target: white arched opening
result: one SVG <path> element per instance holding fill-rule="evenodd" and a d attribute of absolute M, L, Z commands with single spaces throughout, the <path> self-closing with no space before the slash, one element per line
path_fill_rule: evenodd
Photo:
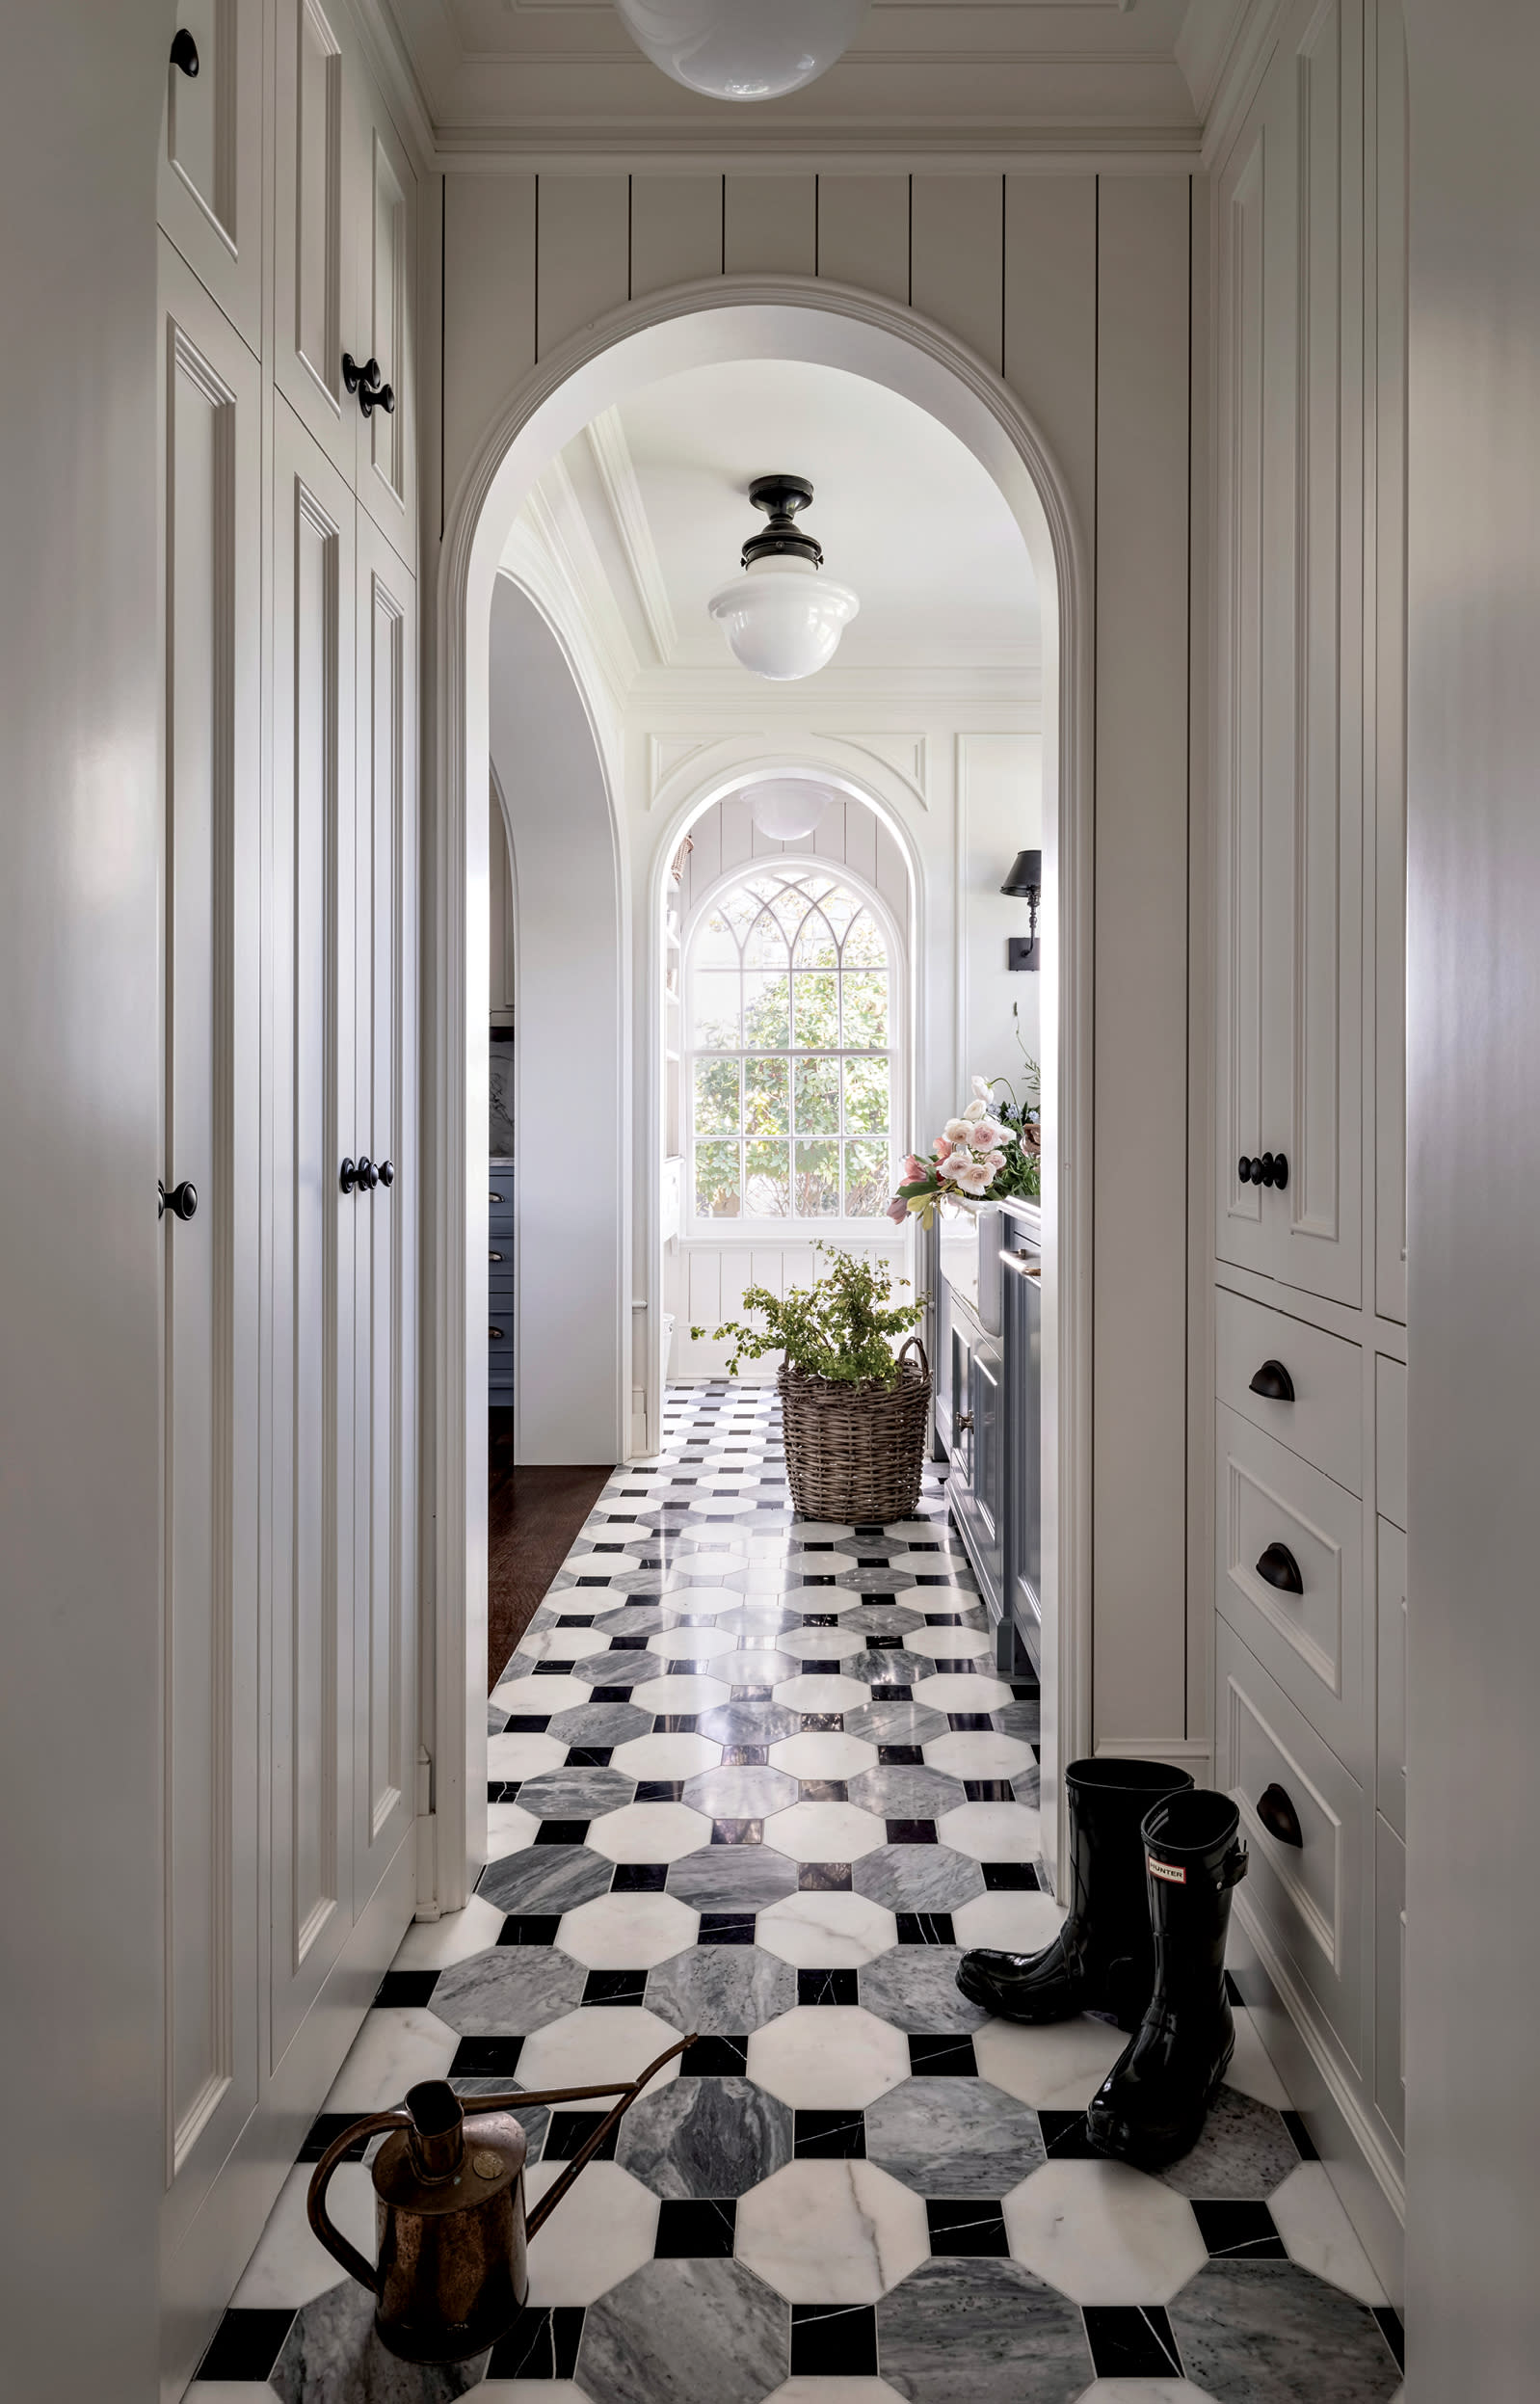
<path fill-rule="evenodd" d="M 433 1357 L 436 1509 L 435 1669 L 438 1907 L 462 1904 L 483 1856 L 485 1775 L 476 1749 L 484 1741 L 485 1482 L 485 1232 L 470 1207 L 484 1181 L 480 1016 L 485 991 L 490 628 L 498 566 L 518 511 L 549 460 L 598 414 L 652 381 L 730 359 L 793 359 L 835 367 L 900 393 L 950 430 L 992 474 L 1025 541 L 1043 610 L 1045 917 L 1057 933 L 1057 967 L 1043 977 L 1044 1166 L 1044 1705 L 1049 1758 L 1065 1758 L 1089 1739 L 1089 1636 L 1081 1602 L 1088 1590 L 1090 1428 L 1092 826 L 1087 571 L 1065 483 L 1030 416 L 996 375 L 951 336 L 900 306 L 833 284 L 785 279 L 729 279 L 651 296 L 586 328 L 530 373 L 490 430 L 457 492 L 444 533 L 438 601 L 438 806 L 431 1149 L 436 1174 Z M 595 1168 L 612 1179 L 624 1259 L 655 1260 L 651 1227 L 634 1228 L 630 1145 L 618 1129 L 614 1162 Z M 617 846 L 616 895 L 622 914 L 623 1015 L 630 1015 L 629 922 Z M 659 1207 L 655 1162 L 633 1187 L 645 1220 Z M 653 927 L 667 834 L 647 905 Z M 635 1026 L 622 1027 L 621 1058 L 634 1058 Z"/>

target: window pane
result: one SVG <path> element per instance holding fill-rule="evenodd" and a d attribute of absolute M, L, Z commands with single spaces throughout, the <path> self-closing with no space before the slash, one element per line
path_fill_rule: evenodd
<path fill-rule="evenodd" d="M 695 1128 L 698 1135 L 736 1134 L 739 1124 L 739 1063 L 733 1058 L 702 1058 L 695 1063 Z"/>
<path fill-rule="evenodd" d="M 846 935 L 843 949 L 844 964 L 848 969 L 886 966 L 886 944 L 881 932 L 869 915 L 863 912 L 855 918 Z"/>
<path fill-rule="evenodd" d="M 882 1047 L 888 1043 L 888 981 L 886 974 L 877 972 L 860 972 L 844 975 L 844 1044 L 852 1048 Z"/>
<path fill-rule="evenodd" d="M 795 976 L 796 1047 L 800 1049 L 822 1049 L 838 1045 L 837 978 L 833 973 L 805 973 Z"/>
<path fill-rule="evenodd" d="M 886 1134 L 889 1128 L 889 1064 L 886 1057 L 866 1058 L 846 1058 L 844 1064 L 845 1126 L 847 1132 L 854 1135 Z"/>
<path fill-rule="evenodd" d="M 752 1059 L 745 1062 L 745 1128 L 750 1135 L 763 1136 L 789 1133 L 788 1105 L 788 1062 L 783 1057 Z"/>
<path fill-rule="evenodd" d="M 784 975 L 744 975 L 744 995 L 745 1045 L 752 1049 L 784 1049 L 789 1043 L 788 1000 L 788 978 Z"/>
<path fill-rule="evenodd" d="M 737 943 L 726 918 L 720 910 L 714 909 L 697 929 L 692 942 L 692 959 L 698 969 L 735 968 L 738 960 Z"/>
<path fill-rule="evenodd" d="M 836 1133 L 838 1129 L 838 1060 L 828 1057 L 798 1059 L 795 1066 L 796 1131 L 804 1135 Z"/>
<path fill-rule="evenodd" d="M 739 1152 L 737 1142 L 700 1143 L 695 1151 L 696 1215 L 702 1218 L 736 1217 L 740 1213 Z"/>
<path fill-rule="evenodd" d="M 845 1148 L 846 1215 L 852 1217 L 878 1217 L 884 1213 L 890 1198 L 889 1147 L 886 1142 L 863 1141 L 847 1143 Z"/>
<path fill-rule="evenodd" d="M 858 898 L 848 888 L 836 888 L 822 905 L 837 939 L 843 939 L 852 921 L 859 914 L 860 906 Z"/>
<path fill-rule="evenodd" d="M 797 939 L 792 962 L 798 969 L 833 969 L 838 965 L 838 955 L 833 932 L 827 920 L 821 910 L 810 910 Z"/>
<path fill-rule="evenodd" d="M 790 1200 L 787 1154 L 789 1149 L 785 1142 L 751 1141 L 747 1146 L 747 1211 L 750 1215 L 785 1216 L 789 1214 Z"/>
<path fill-rule="evenodd" d="M 736 1048 L 740 1040 L 739 1012 L 739 977 L 735 972 L 696 971 L 692 977 L 693 1042 L 702 1049 Z"/>
<path fill-rule="evenodd" d="M 837 1216 L 839 1209 L 838 1171 L 838 1144 L 832 1141 L 800 1141 L 795 1145 L 796 1162 L 796 1212 L 803 1216 Z"/>
<path fill-rule="evenodd" d="M 752 969 L 776 969 L 785 967 L 787 959 L 787 947 L 784 935 L 773 917 L 767 912 L 762 912 L 756 920 L 745 943 L 743 958 L 745 966 Z"/>

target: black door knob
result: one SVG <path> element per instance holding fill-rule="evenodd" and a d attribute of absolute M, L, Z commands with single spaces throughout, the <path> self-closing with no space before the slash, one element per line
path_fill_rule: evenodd
<path fill-rule="evenodd" d="M 378 1162 L 378 1175 L 380 1184 L 388 1189 L 394 1184 L 395 1172 L 392 1162 L 386 1158 Z"/>
<path fill-rule="evenodd" d="M 341 1190 L 346 1194 L 352 1194 L 358 1179 L 358 1167 L 352 1157 L 348 1156 L 343 1159 L 339 1174 L 339 1183 Z"/>
<path fill-rule="evenodd" d="M 373 1162 L 367 1155 L 359 1157 L 357 1165 L 357 1181 L 359 1186 L 371 1190 L 379 1184 L 379 1173 Z"/>
<path fill-rule="evenodd" d="M 193 1219 L 198 1207 L 198 1193 L 193 1182 L 183 1180 L 168 1192 L 162 1184 L 158 1185 L 158 1216 L 163 1216 L 168 1210 L 176 1217 L 184 1221 Z"/>
<path fill-rule="evenodd" d="M 1303 1848 L 1304 1838 L 1297 1813 L 1287 1792 L 1278 1783 L 1270 1783 L 1264 1790 L 1256 1806 L 1258 1819 L 1263 1828 L 1280 1843 L 1295 1848 Z"/>
<path fill-rule="evenodd" d="M 1277 1590 L 1302 1595 L 1305 1589 L 1297 1561 L 1288 1547 L 1275 1541 L 1266 1547 L 1255 1564 L 1257 1575 Z"/>
<path fill-rule="evenodd" d="M 195 38 L 190 30 L 184 27 L 174 33 L 170 52 L 170 63 L 189 78 L 196 78 L 199 71 L 199 57 Z"/>
<path fill-rule="evenodd" d="M 358 398 L 360 411 L 366 419 L 377 406 L 386 414 L 393 414 L 395 406 L 393 389 L 390 384 L 360 383 Z M 378 367 L 374 372 L 378 379 Z"/>
<path fill-rule="evenodd" d="M 1292 1402 L 1296 1399 L 1292 1378 L 1287 1367 L 1274 1357 L 1263 1362 L 1249 1381 L 1249 1390 L 1262 1398 L 1284 1402 Z"/>
<path fill-rule="evenodd" d="M 1288 1180 L 1288 1163 L 1287 1156 L 1282 1153 L 1264 1156 L 1264 1170 L 1269 1161 L 1272 1166 L 1272 1176 L 1271 1181 L 1279 1190 L 1286 1189 Z"/>
<path fill-rule="evenodd" d="M 1242 1157 L 1237 1163 L 1237 1177 L 1242 1184 L 1251 1183 L 1261 1184 L 1264 1182 L 1262 1158 L 1259 1156 Z"/>
<path fill-rule="evenodd" d="M 349 393 L 357 393 L 363 380 L 371 373 L 378 374 L 377 362 L 371 361 L 361 367 L 349 352 L 343 352 L 341 365 L 344 384 Z"/>

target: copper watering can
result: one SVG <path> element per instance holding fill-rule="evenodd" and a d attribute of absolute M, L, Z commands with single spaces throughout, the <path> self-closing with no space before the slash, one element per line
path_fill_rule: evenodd
<path fill-rule="evenodd" d="M 696 2040 L 692 2034 L 660 2054 L 633 2082 L 469 2098 L 469 2112 L 447 2080 L 423 2081 L 410 2090 L 402 2106 L 360 2119 L 337 2136 L 318 2162 L 308 2189 L 307 2211 L 312 2231 L 344 2269 L 376 2296 L 375 2329 L 385 2347 L 402 2360 L 424 2364 L 460 2363 L 488 2350 L 507 2332 L 527 2301 L 527 2246 L 623 2116 L 659 2070 Z M 532 2212 L 525 2211 L 523 2179 L 528 2139 L 512 2110 L 534 2103 L 564 2104 L 605 2097 L 619 2097 Z M 326 2213 L 326 2191 L 333 2171 L 353 2146 L 381 2130 L 392 2130 L 372 2163 L 380 2258 L 376 2269 L 337 2230 Z"/>

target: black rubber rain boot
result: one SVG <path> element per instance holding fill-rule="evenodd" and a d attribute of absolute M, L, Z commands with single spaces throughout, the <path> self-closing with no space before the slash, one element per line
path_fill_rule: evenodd
<path fill-rule="evenodd" d="M 1091 1759 L 1072 1763 L 1066 1773 L 1070 1833 L 1070 1908 L 1067 1919 L 1049 1946 L 1033 1956 L 985 1948 L 967 1953 L 957 1970 L 957 1985 L 969 1999 L 996 2017 L 1022 2022 L 1058 2021 L 1087 2010 L 1111 2014 L 1125 2029 L 1136 2028 L 1154 1984 L 1155 1960 L 1146 1892 L 1142 1823 L 1156 1800 L 1191 1788 L 1190 1775 L 1166 1763 L 1138 1759 Z"/>
<path fill-rule="evenodd" d="M 1087 2137 L 1097 2150 L 1142 2168 L 1157 2168 L 1186 2153 L 1196 2143 L 1234 2052 L 1235 2031 L 1223 1979 L 1232 1889 L 1246 1873 L 1249 1858 L 1238 1832 L 1238 1809 L 1227 1796 L 1204 1789 L 1169 1797 L 1150 1810 L 1143 1829 L 1155 1961 L 1155 1988 L 1138 2030 L 1096 2095 L 1086 2116 Z"/>

